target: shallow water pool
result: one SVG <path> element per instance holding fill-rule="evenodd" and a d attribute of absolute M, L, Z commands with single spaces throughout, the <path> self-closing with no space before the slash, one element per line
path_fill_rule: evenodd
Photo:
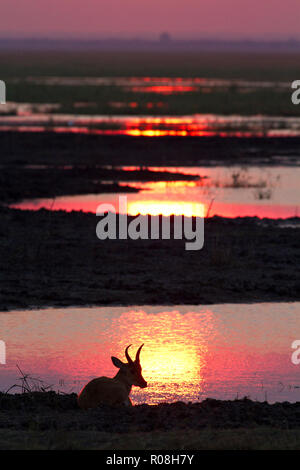
<path fill-rule="evenodd" d="M 300 200 L 299 180 L 300 176 L 300 167 L 269 166 L 240 166 L 236 165 L 228 167 L 148 167 L 152 171 L 167 171 L 199 175 L 201 179 L 194 181 L 168 181 L 121 183 L 121 185 L 132 186 L 139 189 L 139 192 L 126 193 L 127 201 L 127 213 L 134 216 L 140 213 L 154 215 L 160 214 L 167 216 L 174 214 L 190 216 L 217 215 L 225 217 L 235 217 L 256 216 L 262 218 L 286 218 L 299 216 Z M 96 213 L 97 207 L 101 204 L 112 204 L 119 211 L 118 197 L 125 193 L 107 193 L 105 194 L 94 194 L 66 196 L 26 200 L 10 205 L 15 208 L 35 210 L 42 208 L 67 211 L 78 210 Z M 129 169 L 134 170 L 138 167 L 123 167 L 124 170 Z"/>
<path fill-rule="evenodd" d="M 291 360 L 293 350 L 291 345 L 294 340 L 300 339 L 300 302 L 292 303 L 269 303 L 196 306 L 152 306 L 69 308 L 0 312 L 0 339 L 6 343 L 6 364 L 0 364 L 0 389 L 4 391 L 15 384 L 21 385 L 18 365 L 22 371 L 63 392 L 77 392 L 92 378 L 103 375 L 111 377 L 117 372 L 110 359 L 113 354 L 123 360 L 125 347 L 130 344 L 133 357 L 140 343 L 145 343 L 141 353 L 143 374 L 149 385 L 146 389 L 132 388 L 132 402 L 155 404 L 161 402 L 186 401 L 197 401 L 209 397 L 225 399 L 248 396 L 253 400 L 284 401 L 300 401 L 300 365 L 294 365 Z M 19 388 L 15 387 L 10 392 L 19 392 Z"/>

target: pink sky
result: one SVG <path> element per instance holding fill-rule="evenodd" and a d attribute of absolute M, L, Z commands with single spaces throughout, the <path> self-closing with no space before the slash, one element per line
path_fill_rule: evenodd
<path fill-rule="evenodd" d="M 240 36 L 265 38 L 274 37 L 300 37 L 299 29 L 300 19 L 300 0 L 150 0 L 1 0 L 0 11 L 0 35 L 35 35 L 112 36 L 133 36 L 154 37 L 163 31 L 168 31 L 175 37 L 225 36 L 230 37 Z"/>

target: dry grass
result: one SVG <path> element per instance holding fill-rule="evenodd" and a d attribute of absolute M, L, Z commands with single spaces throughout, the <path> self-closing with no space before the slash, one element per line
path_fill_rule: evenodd
<path fill-rule="evenodd" d="M 27 373 L 24 373 L 18 365 L 16 366 L 21 376 L 17 379 L 19 383 L 13 385 L 4 393 L 8 393 L 15 389 L 19 389 L 23 393 L 43 392 L 47 392 L 52 389 L 52 385 L 46 384 L 42 379 L 33 376 Z"/>

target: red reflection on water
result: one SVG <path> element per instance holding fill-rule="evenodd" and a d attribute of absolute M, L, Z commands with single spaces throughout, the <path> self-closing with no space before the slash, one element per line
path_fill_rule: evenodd
<path fill-rule="evenodd" d="M 138 108 L 139 104 L 136 102 L 110 102 L 109 105 L 110 107 L 118 109 L 127 108 Z"/>
<path fill-rule="evenodd" d="M 111 377 L 117 372 L 110 359 L 112 355 L 124 360 L 124 349 L 129 344 L 133 344 L 132 356 L 141 342 L 145 343 L 141 356 L 143 375 L 148 382 L 148 388 L 141 390 L 134 387 L 132 393 L 134 402 L 158 403 L 164 401 L 188 400 L 197 401 L 209 397 L 234 399 L 237 395 L 241 398 L 245 395 L 264 400 L 267 389 L 269 400 L 297 399 L 299 391 L 286 388 L 282 393 L 285 384 L 299 385 L 298 369 L 291 362 L 291 345 L 295 331 L 299 330 L 299 304 L 267 304 L 239 305 L 153 307 L 107 307 L 38 310 L 1 313 L 1 335 L 10 348 L 6 366 L 1 367 L 1 388 L 4 390 L 17 381 L 16 363 L 21 364 L 23 372 L 39 377 L 63 391 L 78 391 L 90 378 L 104 375 Z"/>
<path fill-rule="evenodd" d="M 179 194 L 178 200 L 155 200 L 149 195 L 148 199 L 144 197 L 139 199 L 137 195 L 128 195 L 128 214 L 134 216 L 138 214 L 143 214 L 156 215 L 161 214 L 167 216 L 172 214 L 189 216 L 198 216 L 202 217 L 206 215 L 208 210 L 210 217 L 216 215 L 230 218 L 241 217 L 249 217 L 270 218 L 274 219 L 295 217 L 295 206 L 288 205 L 268 204 L 245 204 L 218 202 L 214 202 L 213 206 L 209 209 L 209 202 L 205 202 L 201 203 L 197 200 L 191 201 L 182 201 Z M 68 212 L 75 211 L 79 211 L 96 213 L 98 205 L 104 203 L 113 204 L 118 210 L 118 202 L 115 195 L 82 195 L 77 196 L 70 196 L 56 197 L 54 204 L 51 198 L 28 200 L 10 205 L 10 207 L 25 210 L 37 210 L 44 208 L 54 210 L 63 210 Z"/>
<path fill-rule="evenodd" d="M 248 132 L 227 132 L 205 131 L 183 130 L 179 130 L 139 129 L 92 129 L 87 127 L 63 126 L 44 127 L 42 126 L 0 126 L 0 131 L 35 132 L 45 132 L 82 134 L 97 135 L 107 135 L 111 136 L 118 135 L 126 135 L 136 137 L 154 137 L 175 136 L 186 137 L 184 136 L 205 137 L 220 137 L 224 138 L 229 137 L 263 137 L 265 134 L 257 132 L 256 133 Z"/>
<path fill-rule="evenodd" d="M 185 83 L 185 84 L 189 83 L 196 84 L 202 84 L 212 79 L 201 78 L 199 77 L 160 77 L 147 76 L 145 77 L 129 77 L 128 80 L 133 82 L 136 83 L 148 83 L 153 84 L 151 83 L 162 84 L 176 84 L 176 85 Z"/>
<path fill-rule="evenodd" d="M 212 209 L 210 211 L 210 216 L 217 215 L 230 218 L 241 217 L 250 217 L 269 218 L 276 219 L 294 217 L 295 215 L 295 206 L 272 204 L 265 204 L 261 205 L 257 204 L 233 204 L 218 202 L 214 202 Z"/>
<path fill-rule="evenodd" d="M 0 116 L 0 131 L 27 131 L 73 133 L 83 133 L 101 135 L 122 135 L 158 137 L 163 136 L 197 136 L 202 137 L 207 136 L 230 137 L 257 137 L 294 136 L 299 135 L 300 122 L 298 118 L 273 118 L 254 116 L 237 116 L 199 115 L 183 116 L 162 116 L 158 117 L 150 116 L 103 116 L 44 114 L 30 116 Z M 130 102 L 129 106 L 133 108 L 137 106 L 137 102 Z"/>
<path fill-rule="evenodd" d="M 131 102 L 111 102 L 109 103 L 110 107 L 117 109 L 132 108 L 137 108 L 141 107 L 141 108 L 145 107 L 148 109 L 162 108 L 166 108 L 167 106 L 165 103 L 161 102 L 148 102 L 144 104 L 145 103 Z"/>
<path fill-rule="evenodd" d="M 168 172 L 193 175 L 199 179 L 190 181 L 150 181 L 146 182 L 138 181 L 128 182 L 124 181 L 119 183 L 120 188 L 118 192 L 56 197 L 54 204 L 52 199 L 39 199 L 27 200 L 11 205 L 18 208 L 35 210 L 42 207 L 68 211 L 77 210 L 95 213 L 98 206 L 103 203 L 114 205 L 116 212 L 119 212 L 119 197 L 122 193 L 127 199 L 127 211 L 129 215 L 145 214 L 156 215 L 161 214 L 167 216 L 173 214 L 177 215 L 196 216 L 217 215 L 230 218 L 239 217 L 284 218 L 297 217 L 299 210 L 299 201 L 298 168 L 275 167 L 271 169 L 267 167 L 244 168 L 239 166 L 229 167 L 151 167 L 147 170 L 154 172 Z M 124 171 L 135 171 L 145 168 L 135 166 L 119 167 Z M 128 186 L 140 190 L 137 192 L 126 192 Z"/>
<path fill-rule="evenodd" d="M 159 94 L 168 95 L 180 93 L 194 92 L 198 91 L 198 88 L 194 86 L 174 85 L 173 86 L 169 85 L 153 85 L 151 86 L 141 86 L 125 87 L 125 91 L 128 91 L 136 93 L 155 93 Z"/>
<path fill-rule="evenodd" d="M 144 215 L 150 214 L 155 216 L 158 215 L 162 215 L 167 217 L 173 215 L 183 215 L 187 217 L 197 216 L 198 217 L 204 217 L 207 210 L 205 204 L 194 203 L 181 201 L 155 201 L 149 200 L 147 201 L 136 201 L 128 202 L 128 214 L 135 216 L 139 214 Z"/>
<path fill-rule="evenodd" d="M 146 137 L 152 137 L 175 136 L 179 136 L 183 137 L 187 136 L 202 137 L 263 137 L 263 133 L 256 133 L 254 134 L 250 132 L 226 132 L 204 131 L 197 131 L 188 129 L 182 130 L 178 130 L 140 129 L 129 129 L 122 132 L 115 133 L 111 133 L 111 135 L 121 134 L 139 137 L 141 136 Z"/>

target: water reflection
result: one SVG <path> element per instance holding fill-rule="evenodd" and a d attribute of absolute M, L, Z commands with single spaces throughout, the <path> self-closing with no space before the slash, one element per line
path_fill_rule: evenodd
<path fill-rule="evenodd" d="M 172 400 L 174 391 L 177 395 L 179 388 L 181 396 L 189 396 L 192 387 L 200 393 L 204 379 L 203 373 L 206 363 L 206 356 L 208 352 L 208 340 L 209 336 L 213 337 L 213 320 L 211 312 L 207 311 L 201 319 L 187 312 L 184 322 L 181 315 L 177 309 L 170 311 L 163 311 L 158 314 L 147 313 L 143 310 L 139 311 L 132 310 L 123 314 L 117 319 L 112 322 L 112 328 L 122 332 L 122 338 L 118 345 L 119 350 L 122 350 L 124 338 L 128 337 L 136 345 L 146 334 L 147 347 L 143 349 L 142 361 L 143 375 L 152 378 L 147 395 L 152 397 L 151 401 L 160 396 Z M 139 396 L 140 392 L 136 390 L 135 394 Z"/>
<path fill-rule="evenodd" d="M 278 90 L 290 88 L 290 82 L 276 81 L 255 81 L 239 79 L 225 79 L 215 78 L 193 77 L 154 77 L 150 76 L 140 77 L 57 77 L 53 76 L 33 77 L 29 76 L 25 80 L 30 83 L 51 86 L 100 86 L 133 87 L 144 90 L 145 87 L 192 87 L 198 90 L 206 89 L 210 90 L 219 89 L 223 90 L 233 87 L 238 90 L 248 90 L 271 89 Z M 15 78 L 14 81 L 19 82 L 24 79 Z"/>
<path fill-rule="evenodd" d="M 140 86 L 126 87 L 125 86 L 125 91 L 130 91 L 134 93 L 156 93 L 166 95 L 181 93 L 193 92 L 197 92 L 199 89 L 198 87 L 186 85 L 150 85 L 144 86 L 138 85 Z"/>
<path fill-rule="evenodd" d="M 138 193 L 127 193 L 128 215 L 147 214 L 155 215 L 160 214 L 167 216 L 171 214 L 203 217 L 209 213 L 209 216 L 218 215 L 226 217 L 252 216 L 274 218 L 285 218 L 299 216 L 298 208 L 300 199 L 299 182 L 300 167 L 243 167 L 236 166 L 232 167 L 166 167 L 162 168 L 152 167 L 147 168 L 152 171 L 168 171 L 200 175 L 200 179 L 196 181 L 171 181 L 120 183 L 120 185 L 132 186 L 141 189 Z M 108 193 L 106 194 L 96 194 L 72 196 L 64 196 L 53 199 L 43 199 L 27 200 L 11 205 L 18 208 L 36 210 L 42 207 L 57 210 L 81 210 L 95 213 L 99 204 L 104 203 L 113 204 L 118 211 L 118 197 L 122 193 Z M 136 167 L 124 167 L 124 169 L 136 170 Z"/>
<path fill-rule="evenodd" d="M 253 399 L 273 401 L 296 401 L 300 398 L 298 387 L 300 383 L 299 368 L 291 363 L 291 345 L 300 330 L 299 303 L 270 303 L 250 305 L 180 306 L 166 307 L 110 307 L 51 309 L 0 313 L 1 335 L 7 346 L 7 365 L 0 365 L 0 387 L 3 391 L 16 382 L 18 375 L 16 364 L 25 372 L 39 377 L 61 391 L 79 391 L 84 384 L 93 377 L 104 375 L 111 377 L 117 372 L 109 358 L 114 355 L 123 359 L 125 347 L 132 342 L 134 351 L 143 341 L 145 345 L 141 355 L 143 375 L 150 385 L 145 389 L 133 388 L 132 398 L 135 403 L 157 403 L 163 401 L 195 401 L 208 397 L 230 399 L 247 395 Z"/>
<path fill-rule="evenodd" d="M 121 135 L 153 137 L 172 136 L 194 136 L 203 137 L 208 136 L 231 137 L 261 137 L 296 136 L 300 135 L 300 118 L 296 117 L 260 116 L 262 115 L 252 116 L 204 114 L 182 115 L 174 117 L 170 116 L 140 116 L 136 115 L 126 116 L 110 115 L 60 114 L 43 112 L 34 114 L 11 116 L 0 116 L 0 131 L 6 131 L 13 130 L 17 131 L 58 132 L 87 133 L 99 135 Z"/>

